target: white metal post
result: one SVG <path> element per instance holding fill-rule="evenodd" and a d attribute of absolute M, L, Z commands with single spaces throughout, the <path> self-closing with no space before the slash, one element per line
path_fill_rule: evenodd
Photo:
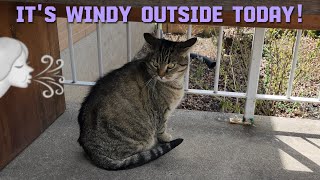
<path fill-rule="evenodd" d="M 164 38 L 163 37 L 162 24 L 161 23 L 157 23 L 157 38 L 162 39 L 160 38 Z"/>
<path fill-rule="evenodd" d="M 216 93 L 218 92 L 219 76 L 220 65 L 221 57 L 222 48 L 223 34 L 223 26 L 220 26 L 219 31 L 219 35 L 217 45 L 217 57 L 215 70 L 214 85 L 214 92 Z"/>
<path fill-rule="evenodd" d="M 245 111 L 244 116 L 244 120 L 250 120 L 252 124 L 253 122 L 254 114 L 256 97 L 257 93 L 259 77 L 261 61 L 262 57 L 263 48 L 264 40 L 265 28 L 255 28 L 254 36 L 253 41 L 251 55 L 251 61 L 250 65 L 248 82 L 247 87 L 246 98 Z"/>
<path fill-rule="evenodd" d="M 319 90 L 318 95 L 318 99 L 320 102 L 320 83 L 318 86 L 318 92 Z"/>
<path fill-rule="evenodd" d="M 187 56 L 188 60 L 188 64 L 187 71 L 185 77 L 185 90 L 188 90 L 189 88 L 189 79 L 190 63 L 190 59 L 191 61 L 190 55 L 190 51 Z M 187 39 L 190 39 L 191 38 L 192 26 L 190 23 L 188 26 L 187 37 Z"/>
<path fill-rule="evenodd" d="M 295 71 L 298 58 L 299 45 L 301 38 L 302 30 L 297 30 L 296 40 L 295 43 L 294 47 L 292 63 L 289 79 L 288 86 L 286 94 L 287 99 L 288 97 L 289 99 L 292 93 L 292 86 L 295 74 Z"/>
<path fill-rule="evenodd" d="M 77 81 L 77 75 L 75 62 L 74 55 L 73 39 L 72 34 L 72 28 L 71 24 L 67 22 L 68 36 L 68 41 L 70 57 L 71 65 L 72 77 L 73 83 L 76 83 Z"/>
<path fill-rule="evenodd" d="M 126 26 L 127 40 L 127 61 L 130 62 L 131 60 L 131 27 L 130 22 L 127 22 Z"/>
<path fill-rule="evenodd" d="M 103 75 L 103 71 L 102 56 L 101 37 L 101 23 L 100 21 L 96 24 L 97 30 L 97 41 L 98 55 L 99 75 L 101 78 Z"/>

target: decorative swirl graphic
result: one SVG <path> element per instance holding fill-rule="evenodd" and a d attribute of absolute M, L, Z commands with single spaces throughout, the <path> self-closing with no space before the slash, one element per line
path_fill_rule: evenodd
<path fill-rule="evenodd" d="M 48 55 L 44 55 L 41 59 L 42 64 L 49 64 L 44 70 L 37 75 L 35 77 L 34 81 L 46 87 L 47 89 L 42 92 L 42 95 L 46 98 L 50 98 L 56 94 L 57 95 L 61 95 L 64 93 L 64 89 L 62 85 L 60 84 L 64 83 L 65 79 L 64 77 L 59 74 L 61 74 L 61 70 L 64 65 L 64 61 L 61 59 L 56 60 L 55 63 L 58 66 L 55 68 L 50 70 L 54 63 L 54 60 L 52 56 Z M 48 84 L 54 85 L 55 89 Z"/>
<path fill-rule="evenodd" d="M 54 95 L 54 91 L 52 87 L 51 87 L 47 84 L 43 82 L 38 80 L 34 80 L 34 81 L 39 83 L 47 87 L 48 89 L 49 90 L 44 90 L 42 93 L 45 98 L 49 98 L 53 96 Z"/>

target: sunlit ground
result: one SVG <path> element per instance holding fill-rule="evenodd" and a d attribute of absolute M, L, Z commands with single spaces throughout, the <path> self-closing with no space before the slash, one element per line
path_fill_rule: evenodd
<path fill-rule="evenodd" d="M 276 134 L 278 133 L 279 135 L 275 135 L 276 139 L 281 143 L 282 143 L 289 148 L 291 148 L 290 151 L 286 150 L 280 148 L 278 149 L 281 162 L 284 169 L 291 171 L 297 171 L 310 172 L 319 171 L 320 163 L 320 120 L 313 120 L 303 119 L 305 120 L 297 119 L 284 119 L 280 122 L 278 118 L 270 117 L 272 127 Z M 295 135 L 283 135 L 286 133 L 292 133 Z M 312 123 L 312 126 L 309 124 Z"/>

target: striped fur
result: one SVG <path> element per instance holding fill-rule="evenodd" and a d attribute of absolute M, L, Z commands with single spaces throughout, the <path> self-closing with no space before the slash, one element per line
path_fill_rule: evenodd
<path fill-rule="evenodd" d="M 93 162 L 96 165 L 101 168 L 108 170 L 121 170 L 133 168 L 144 164 L 154 160 L 165 154 L 179 145 L 183 142 L 183 139 L 177 139 L 167 143 L 159 144 L 155 147 L 149 150 L 144 151 L 140 152 L 128 157 L 118 160 L 112 159 L 105 155 L 105 153 L 97 148 L 94 147 L 90 149 L 90 147 L 86 147 L 85 150 L 90 158 Z"/>
<path fill-rule="evenodd" d="M 115 170 L 126 169 L 138 166 L 154 160 L 163 155 L 182 143 L 182 139 L 171 140 L 171 135 L 167 133 L 167 121 L 169 116 L 180 102 L 184 94 L 183 85 L 184 75 L 188 65 L 188 61 L 185 55 L 187 51 L 196 41 L 196 38 L 185 42 L 174 42 L 157 39 L 149 34 L 145 34 L 145 38 L 152 48 L 146 57 L 126 64 L 126 65 L 109 73 L 97 81 L 96 85 L 92 88 L 82 104 L 81 108 L 79 112 L 78 121 L 80 128 L 80 136 L 78 141 L 95 165 L 108 170 Z"/>

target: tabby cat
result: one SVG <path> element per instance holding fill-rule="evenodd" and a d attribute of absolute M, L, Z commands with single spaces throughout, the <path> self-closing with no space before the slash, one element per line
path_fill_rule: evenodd
<path fill-rule="evenodd" d="M 158 158 L 182 143 L 183 139 L 178 139 L 172 140 L 171 135 L 166 132 L 168 117 L 180 102 L 184 94 L 184 75 L 188 66 L 188 61 L 187 56 L 189 48 L 195 44 L 197 39 L 193 38 L 183 42 L 174 42 L 167 40 L 154 38 L 150 33 L 145 33 L 144 37 L 146 41 L 150 46 L 151 50 L 144 58 L 135 60 L 126 64 L 122 67 L 111 72 L 97 81 L 96 85 L 92 87 L 91 91 L 85 99 L 79 112 L 78 121 L 80 128 L 80 136 L 78 141 L 92 162 L 99 167 L 109 170 L 118 170 L 131 168 L 142 165 Z"/>

